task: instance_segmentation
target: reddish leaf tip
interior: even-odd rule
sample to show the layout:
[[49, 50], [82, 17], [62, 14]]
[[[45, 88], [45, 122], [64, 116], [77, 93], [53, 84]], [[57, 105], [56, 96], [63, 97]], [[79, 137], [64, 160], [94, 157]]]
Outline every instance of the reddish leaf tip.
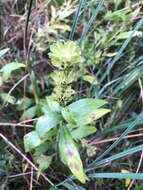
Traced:
[[93, 120], [95, 118], [95, 114], [91, 114], [90, 116]]

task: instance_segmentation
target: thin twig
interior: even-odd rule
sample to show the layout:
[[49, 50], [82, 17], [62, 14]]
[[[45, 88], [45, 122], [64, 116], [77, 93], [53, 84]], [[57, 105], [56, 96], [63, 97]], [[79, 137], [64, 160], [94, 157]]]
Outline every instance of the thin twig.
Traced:
[[21, 82], [27, 78], [30, 74], [29, 73], [24, 76], [15, 84], [14, 85], [9, 91], [4, 101], [3, 105], [4, 107], [4, 105], [7, 100], [9, 96], [12, 92]]
[[31, 172], [30, 185], [30, 189], [28, 190], [32, 190], [33, 186], [33, 167], [31, 167]]
[[20, 123], [0, 123], [0, 126], [12, 126], [13, 127], [20, 126], [25, 127], [23, 126], [28, 127], [34, 128], [33, 127], [33, 125], [27, 125]]
[[141, 92], [142, 106], [143, 104], [143, 89], [141, 79], [139, 78], [138, 80]]
[[8, 178], [13, 178], [22, 176], [31, 174], [31, 172], [27, 172], [25, 173], [19, 174], [8, 176]]
[[28, 123], [29, 122], [38, 120], [38, 118], [33, 118], [35, 119], [31, 119], [25, 120], [19, 123], [19, 124]]
[[[0, 133], [0, 137], [7, 143], [15, 150], [30, 164], [33, 168], [34, 169], [37, 171], [38, 171], [38, 169], [25, 155], [13, 144], [3, 135]], [[50, 184], [55, 187], [55, 185], [42, 173], [41, 172], [41, 176], [44, 177], [45, 180]]]

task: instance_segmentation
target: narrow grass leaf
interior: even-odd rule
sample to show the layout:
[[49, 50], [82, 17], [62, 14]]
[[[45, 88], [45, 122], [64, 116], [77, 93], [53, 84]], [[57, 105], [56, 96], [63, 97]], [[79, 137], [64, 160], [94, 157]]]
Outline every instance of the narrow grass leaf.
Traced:
[[72, 182], [72, 186], [71, 184], [66, 182], [66, 183], [63, 184], [63, 186], [70, 190], [86, 190], [86, 189], [80, 186], [75, 184], [75, 183]]
[[122, 53], [127, 46], [137, 30], [140, 28], [143, 23], [143, 17], [137, 24], [134, 29], [133, 31], [125, 41], [121, 47], [118, 53], [111, 62], [109, 67], [106, 71], [102, 77], [100, 81], [101, 82], [104, 80], [107, 75], [109, 75], [110, 72], [112, 68], [116, 62], [120, 57]]
[[[33, 0], [30, 0], [29, 5], [27, 16], [25, 30], [25, 44], [27, 40], [28, 30], [29, 20], [31, 12]], [[26, 48], [26, 43], [25, 46]]]
[[91, 178], [106, 178], [121, 179], [125, 179], [129, 178], [130, 179], [143, 180], [143, 173], [136, 173], [138, 174], [134, 173], [96, 173], [92, 174], [89, 174], [88, 177]]
[[136, 120], [132, 122], [130, 126], [125, 130], [119, 138], [119, 139], [116, 140], [105, 152], [98, 157], [97, 158], [94, 162], [96, 162], [100, 160], [107, 154], [115, 147], [116, 147], [119, 142], [125, 137], [123, 136], [126, 136], [131, 129], [133, 129], [134, 126], [138, 124], [138, 123], [142, 121], [143, 117], [143, 112], [137, 116]]
[[114, 89], [113, 94], [114, 95], [118, 95], [118, 97], [120, 97], [122, 93], [126, 90], [131, 87], [131, 84], [132, 86], [134, 82], [135, 83], [138, 79], [138, 78], [142, 76], [142, 72], [143, 68], [141, 65], [140, 67], [135, 69], [127, 74], [123, 77], [123, 81]]
[[143, 150], [143, 145], [138, 145], [140, 146], [137, 146], [133, 148], [127, 150], [119, 153], [115, 155], [109, 157], [100, 161], [96, 162], [95, 161], [90, 164], [89, 165], [87, 169], [95, 167], [108, 163], [112, 161], [126, 156], [137, 152]]
[[69, 38], [71, 40], [72, 40], [74, 35], [77, 23], [78, 19], [79, 19], [79, 15], [82, 7], [82, 4], [83, 0], [80, 0], [78, 8], [74, 19], [71, 31]]
[[116, 79], [109, 82], [105, 84], [99, 92], [98, 95], [100, 97], [105, 89], [109, 86], [118, 81], [122, 79], [120, 77]]
[[79, 44], [80, 46], [83, 40], [84, 40], [87, 33], [94, 20], [101, 8], [104, 2], [104, 0], [100, 0], [100, 1], [94, 13], [90, 19], [85, 29], [86, 30], [84, 30], [79, 42]]

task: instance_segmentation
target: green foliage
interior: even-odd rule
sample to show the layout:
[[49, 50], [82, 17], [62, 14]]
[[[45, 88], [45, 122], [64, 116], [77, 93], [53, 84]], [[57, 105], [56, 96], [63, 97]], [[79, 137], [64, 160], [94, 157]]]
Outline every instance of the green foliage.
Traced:
[[14, 97], [9, 95], [9, 97], [8, 94], [7, 93], [3, 93], [2, 92], [1, 97], [3, 101], [5, 100], [7, 96], [8, 96], [7, 100], [8, 103], [13, 104], [15, 103], [15, 98]]
[[12, 71], [14, 71], [22, 67], [25, 67], [25, 65], [21, 63], [12, 62], [12, 63], [7, 64], [0, 69], [0, 71], [2, 74], [2, 80], [4, 81], [8, 80], [8, 79], [11, 75]]
[[62, 119], [61, 115], [57, 114], [53, 112], [50, 113], [50, 114], [43, 116], [39, 118], [37, 123], [36, 125], [36, 129], [38, 133], [41, 138], [44, 138], [48, 132], [48, 131], [54, 127], [62, 121]]
[[[93, 123], [93, 121], [99, 119], [111, 110], [107, 109], [99, 108], [108, 102], [104, 102], [106, 101], [87, 98], [77, 101], [73, 103], [68, 106], [64, 107], [59, 106], [58, 102], [54, 101], [52, 97], [47, 97], [47, 104], [43, 106], [43, 110], [45, 114], [39, 118], [36, 124], [36, 130], [29, 133], [25, 135], [24, 139], [25, 149], [27, 153], [33, 149], [37, 148], [43, 144], [43, 142], [48, 141], [52, 143], [55, 141], [50, 137], [55, 136], [55, 137], [60, 135], [58, 142], [61, 160], [66, 164], [67, 164], [70, 169], [75, 176], [83, 183], [85, 183], [86, 177], [84, 176], [82, 162], [79, 155], [78, 150], [73, 139], [77, 139], [80, 140], [87, 136], [95, 133], [97, 129], [93, 126], [87, 125]], [[37, 149], [35, 151], [37, 162], [39, 165], [40, 163], [39, 159], [44, 159], [43, 164], [40, 165], [40, 172], [47, 168], [51, 162], [51, 156], [45, 157], [43, 154], [42, 158], [38, 158]], [[67, 151], [72, 151], [73, 155], [72, 159], [67, 156]], [[50, 159], [50, 160], [46, 165], [46, 160]], [[60, 130], [61, 131], [57, 130], [57, 125]], [[65, 123], [69, 124], [69, 128], [68, 125], [64, 125]], [[43, 153], [46, 151], [44, 150], [41, 152]], [[73, 128], [76, 127], [76, 129]], [[53, 146], [54, 149], [54, 143]]]
[[[0, 4], [0, 10], [5, 17], [1, 19], [1, 27], [0, 36], [4, 49], [0, 50], [0, 103], [7, 102], [4, 106], [0, 106], [0, 121], [8, 123], [20, 123], [21, 126], [11, 127], [0, 126], [0, 133], [4, 134], [10, 142], [11, 139], [19, 150], [22, 143], [21, 138], [25, 133], [22, 127], [25, 121], [31, 123], [26, 126], [35, 126], [34, 130], [30, 132], [26, 127], [27, 133], [24, 138], [25, 151], [34, 153], [32, 157], [39, 168], [37, 175], [39, 179], [39, 183], [33, 183], [33, 189], [57, 189], [61, 188], [72, 190], [78, 189], [83, 190], [91, 188], [104, 189], [106, 185], [110, 184], [110, 188], [121, 189], [125, 189], [125, 180], [114, 180], [109, 178], [124, 179], [142, 179], [142, 167], [139, 174], [127, 173], [129, 174], [117, 173], [123, 168], [129, 171], [135, 171], [140, 156], [137, 152], [143, 150], [142, 138], [138, 137], [130, 139], [127, 138], [127, 134], [135, 128], [139, 127], [143, 124], [142, 119], [142, 114], [139, 114], [142, 110], [140, 95], [142, 91], [142, 81], [143, 59], [142, 53], [143, 41], [142, 26], [143, 22], [142, 13], [142, 0], [136, 1], [126, 0], [72, 1], [55, 0], [39, 1], [30, 1], [28, 5], [26, 1], [16, 1], [13, 6], [10, 1], [3, 1]], [[20, 177], [12, 177], [16, 174], [30, 171], [30, 167], [26, 168], [26, 164], [23, 172], [21, 160], [10, 147], [1, 144], [0, 167], [0, 178], [2, 189], [22, 189], [27, 182], [29, 187], [30, 175], [25, 175], [22, 181]], [[46, 172], [47, 168], [49, 172], [48, 177], [52, 179], [53, 183], [60, 182], [56, 186], [51, 188], [44, 183], [40, 176], [41, 172]], [[80, 182], [87, 184], [80, 186], [73, 176], [68, 178], [68, 168], [66, 171], [67, 166]], [[26, 42], [24, 47], [20, 47], [24, 40], [22, 39], [23, 29], [26, 21], [25, 36]], [[112, 144], [107, 140], [118, 134], [120, 137]], [[103, 118], [101, 117], [111, 111], [104, 106], [107, 102], [112, 109], [112, 113]], [[137, 180], [134, 189], [141, 189], [142, 185]], [[88, 181], [85, 172], [90, 173], [91, 169], [93, 174], [86, 174], [89, 179], [97, 179]], [[135, 131], [136, 135], [140, 135], [140, 129]], [[126, 159], [127, 155], [130, 161], [128, 164]], [[135, 157], [131, 157], [132, 153], [136, 153]], [[66, 166], [64, 166], [59, 160], [60, 159]], [[102, 144], [102, 140], [108, 144]], [[118, 162], [110, 163], [118, 159]], [[83, 164], [86, 168], [83, 172]], [[7, 15], [11, 15], [10, 20]], [[9, 48], [5, 48], [7, 44]], [[96, 142], [101, 144], [96, 145]], [[8, 8], [12, 5], [11, 9]], [[6, 27], [9, 26], [10, 30]], [[96, 121], [101, 118], [102, 120]]]
[[93, 99], [88, 99], [88, 98], [86, 99], [82, 99], [71, 104], [68, 107], [71, 111], [73, 114], [73, 119], [76, 121], [77, 125], [84, 125], [92, 123], [93, 121], [98, 119], [100, 118], [107, 113], [111, 111], [108, 109], [97, 109], [107, 103], [106, 101]]
[[29, 133], [24, 136], [24, 140], [25, 148], [26, 152], [28, 152], [32, 150], [34, 148], [38, 146], [42, 143], [38, 134], [36, 131], [33, 131]]
[[39, 107], [40, 106], [37, 105], [33, 106], [27, 109], [26, 112], [23, 113], [20, 118], [20, 121], [23, 121], [25, 119], [30, 119], [36, 116], [36, 113]]
[[37, 160], [37, 164], [39, 164], [39, 168], [38, 175], [39, 176], [41, 172], [42, 172], [48, 168], [52, 161], [52, 157], [50, 156], [40, 155]]
[[83, 125], [85, 126], [81, 126], [76, 129], [71, 132], [73, 133], [71, 133], [73, 138], [76, 139], [81, 139], [92, 134], [96, 133], [97, 129], [93, 126], [89, 125]]

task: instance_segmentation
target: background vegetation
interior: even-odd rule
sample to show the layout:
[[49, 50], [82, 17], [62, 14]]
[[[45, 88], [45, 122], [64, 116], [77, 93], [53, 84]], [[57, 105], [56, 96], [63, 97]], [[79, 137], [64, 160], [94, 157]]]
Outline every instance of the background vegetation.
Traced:
[[[142, 111], [143, 105], [142, 73], [143, 69], [143, 7], [142, 0], [101, 0], [94, 1], [90, 0], [70, 1], [56, 0], [52, 1], [48, 0], [24, 1], [17, 0], [5, 1], [1, 0], [0, 5], [0, 104], [0, 188], [8, 190], [15, 189], [21, 190], [30, 189], [71, 189], [86, 189], [90, 190], [95, 189], [116, 189], [131, 189], [138, 190], [142, 189], [143, 169], [142, 164], [143, 154], [142, 135], [143, 115]], [[71, 103], [84, 98], [94, 98], [107, 100], [108, 104], [104, 106], [112, 111], [95, 122], [96, 132], [81, 140], [81, 145], [77, 142], [87, 177], [90, 179], [83, 185], [73, 177], [68, 169], [63, 164], [59, 162], [59, 157], [53, 150], [49, 150], [48, 155], [54, 155], [53, 162], [50, 166], [42, 166], [46, 168], [37, 180], [37, 171], [40, 164], [36, 163], [34, 153], [25, 153], [23, 136], [32, 131], [36, 124], [38, 118], [43, 114], [42, 107], [45, 103], [46, 97], [51, 95], [56, 98], [61, 103], [59, 92], [55, 87], [57, 85], [53, 79], [53, 73], [57, 72], [57, 67], [52, 62], [52, 56], [50, 56], [51, 46], [58, 41], [66, 41], [73, 40], [81, 49], [82, 64], [72, 68], [77, 75], [73, 76], [78, 80], [72, 82], [70, 94], [66, 92], [65, 99], [62, 99], [62, 105], [68, 105]], [[53, 139], [55, 148], [57, 139]], [[129, 179], [138, 179], [132, 183]], [[47, 146], [54, 146], [50, 144]]]

